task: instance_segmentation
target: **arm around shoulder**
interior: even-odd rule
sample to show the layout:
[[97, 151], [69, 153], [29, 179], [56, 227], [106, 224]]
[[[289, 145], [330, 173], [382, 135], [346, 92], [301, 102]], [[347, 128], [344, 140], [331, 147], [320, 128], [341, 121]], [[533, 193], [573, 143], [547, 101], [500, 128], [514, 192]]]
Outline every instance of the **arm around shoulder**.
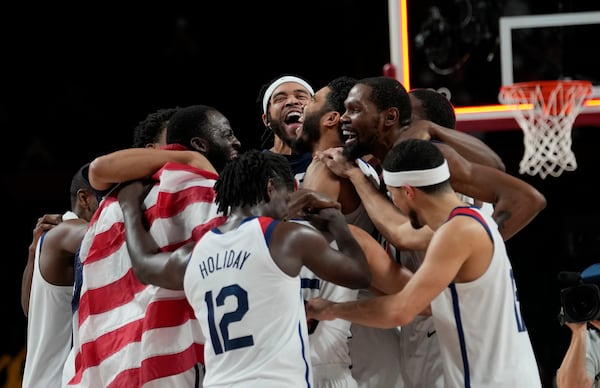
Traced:
[[196, 151], [186, 150], [161, 150], [146, 148], [132, 148], [117, 151], [98, 157], [91, 162], [89, 170], [89, 177], [90, 183], [94, 189], [101, 191], [108, 189], [117, 183], [125, 182], [131, 180], [143, 178], [151, 175], [163, 167], [166, 163], [171, 162], [187, 164], [200, 169], [217, 172], [207, 159], [203, 155]]

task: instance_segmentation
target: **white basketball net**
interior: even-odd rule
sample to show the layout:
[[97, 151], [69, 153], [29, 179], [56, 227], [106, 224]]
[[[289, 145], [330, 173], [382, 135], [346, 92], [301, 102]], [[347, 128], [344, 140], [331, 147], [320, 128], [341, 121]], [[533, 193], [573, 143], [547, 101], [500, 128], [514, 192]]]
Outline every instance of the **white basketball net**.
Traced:
[[513, 113], [516, 121], [524, 132], [524, 155], [519, 165], [521, 174], [526, 173], [533, 175], [539, 174], [541, 178], [551, 175], [557, 178], [564, 170], [573, 171], [578, 167], [575, 156], [571, 149], [572, 141], [571, 132], [575, 119], [582, 109], [584, 101], [592, 93], [592, 84], [588, 82], [574, 81], [564, 81], [556, 82], [540, 81], [540, 84], [528, 83], [517, 84], [500, 88], [499, 101], [504, 104], [533, 104], [533, 109], [514, 109]]

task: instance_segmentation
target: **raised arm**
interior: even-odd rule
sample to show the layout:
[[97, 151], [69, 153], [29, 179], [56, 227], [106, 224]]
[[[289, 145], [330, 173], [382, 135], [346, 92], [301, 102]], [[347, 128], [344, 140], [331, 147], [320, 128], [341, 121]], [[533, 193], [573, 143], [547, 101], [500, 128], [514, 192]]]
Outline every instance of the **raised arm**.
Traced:
[[[294, 222], [279, 222], [273, 231], [269, 247], [272, 257], [280, 268], [290, 276], [297, 276], [304, 265], [320, 278], [342, 286], [355, 289], [369, 287], [371, 280], [371, 275], [365, 255], [360, 246], [351, 233], [344, 217], [338, 209], [332, 208], [324, 208], [304, 216], [315, 228]], [[331, 248], [328, 238], [324, 238], [323, 231], [336, 241], [338, 249]]]
[[194, 167], [217, 173], [206, 157], [196, 151], [170, 150], [161, 150], [146, 148], [132, 148], [117, 151], [98, 157], [91, 162], [89, 170], [89, 180], [92, 187], [99, 191], [103, 191], [111, 188], [114, 184], [150, 176], [161, 168], [168, 162], [172, 162], [188, 164]]
[[166, 252], [161, 253], [158, 245], [144, 225], [144, 219], [142, 207], [143, 199], [147, 193], [147, 188], [138, 180], [121, 187], [118, 196], [119, 204], [122, 210], [124, 219], [126, 243], [136, 277], [144, 284], [152, 284], [160, 287], [177, 290], [183, 290], [183, 281], [188, 257], [194, 246], [193, 241], [170, 253]]
[[408, 282], [412, 276], [412, 272], [395, 261], [390, 259], [389, 255], [383, 248], [380, 243], [362, 228], [352, 225], [348, 225], [352, 234], [359, 244], [365, 254], [371, 273], [371, 289], [378, 294], [392, 294], [401, 290]]
[[493, 216], [498, 224], [500, 232], [506, 241], [527, 225], [546, 207], [546, 199], [539, 191], [524, 181], [511, 175], [490, 167], [475, 163], [471, 163], [456, 152], [452, 147], [440, 143], [436, 144], [447, 159], [450, 170], [452, 185], [456, 191], [467, 195], [473, 198], [494, 204]]
[[355, 164], [346, 160], [342, 153], [340, 148], [326, 150], [319, 156], [336, 175], [349, 178], [356, 190], [371, 220], [378, 231], [393, 245], [399, 249], [425, 250], [433, 232], [427, 227], [416, 230], [412, 228], [407, 217], [398, 210], [384, 194], [380, 192]]
[[430, 121], [429, 120], [414, 120], [409, 129], [399, 136], [401, 139], [410, 138], [423, 138], [441, 142], [450, 146], [466, 159], [472, 162], [488, 166], [505, 172], [505, 166], [499, 155], [495, 152], [486, 144], [478, 138], [472, 135], [453, 129], [440, 126]]

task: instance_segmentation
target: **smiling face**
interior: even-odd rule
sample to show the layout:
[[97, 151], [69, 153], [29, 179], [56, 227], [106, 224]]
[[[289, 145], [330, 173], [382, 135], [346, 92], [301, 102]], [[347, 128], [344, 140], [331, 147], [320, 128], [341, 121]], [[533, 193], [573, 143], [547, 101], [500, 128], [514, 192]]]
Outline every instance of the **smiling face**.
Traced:
[[383, 123], [382, 114], [371, 100], [371, 96], [372, 87], [368, 85], [357, 83], [350, 91], [345, 101], [346, 112], [341, 117], [343, 136], [347, 138], [344, 147], [344, 153], [350, 161], [368, 154], [373, 154], [378, 141]]
[[212, 129], [209, 140], [209, 145], [205, 155], [211, 162], [217, 171], [221, 171], [225, 165], [226, 162], [238, 156], [238, 152], [241, 147], [241, 144], [235, 135], [232, 129], [229, 121], [224, 115], [217, 111], [208, 111], [207, 116], [208, 120], [211, 124]]
[[295, 82], [285, 82], [277, 87], [273, 92], [269, 100], [268, 113], [266, 123], [276, 136], [277, 136], [287, 145], [291, 147], [292, 143], [296, 138], [296, 131], [300, 125], [299, 118], [301, 117], [304, 106], [308, 103], [311, 97], [311, 93], [306, 88], [300, 84]]
[[324, 87], [316, 92], [315, 94], [304, 108], [301, 124], [297, 131], [297, 137], [293, 144], [293, 149], [297, 152], [311, 152], [314, 145], [320, 140], [322, 132], [321, 120], [328, 111], [326, 106], [327, 102], [327, 96], [330, 91], [329, 87]]

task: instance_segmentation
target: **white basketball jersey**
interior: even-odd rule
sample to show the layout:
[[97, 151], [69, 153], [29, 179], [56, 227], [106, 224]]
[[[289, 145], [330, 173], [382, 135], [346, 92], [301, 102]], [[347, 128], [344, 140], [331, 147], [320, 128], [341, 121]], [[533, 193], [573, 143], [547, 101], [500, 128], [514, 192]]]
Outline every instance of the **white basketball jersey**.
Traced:
[[207, 233], [201, 238], [192, 252], [184, 278], [184, 291], [193, 308], [206, 338], [205, 351], [205, 361], [206, 371], [203, 383], [204, 388], [236, 386], [274, 388], [291, 387], [310, 387], [313, 382], [304, 304], [300, 289], [300, 278], [287, 275], [274, 262], [268, 248], [271, 232], [278, 222], [268, 217], [255, 217], [244, 220], [237, 229], [224, 233], [214, 229]]
[[[311, 320], [308, 324], [311, 353], [311, 360], [316, 388], [326, 386], [335, 380], [337, 386], [350, 387], [355, 387], [356, 383], [353, 378], [351, 372], [352, 363], [350, 358], [348, 341], [351, 334], [349, 321], [340, 319], [321, 321]], [[355, 301], [360, 290], [347, 288], [321, 279], [306, 267], [302, 267], [300, 274], [303, 299], [307, 301], [312, 298], [319, 297], [337, 302]], [[293, 221], [312, 227], [308, 221], [302, 220], [293, 220]], [[329, 244], [337, 250], [337, 242], [333, 241]]]
[[494, 253], [487, 271], [476, 280], [466, 283], [452, 283], [438, 296], [431, 303], [432, 311], [444, 365], [446, 387], [478, 387], [493, 388], [522, 387], [533, 388], [542, 387], [538, 368], [527, 329], [521, 315], [519, 300], [512, 269], [503, 240], [493, 219], [476, 207], [458, 207], [452, 212], [449, 218], [456, 216], [469, 216], [478, 220], [487, 231], [494, 244]]

